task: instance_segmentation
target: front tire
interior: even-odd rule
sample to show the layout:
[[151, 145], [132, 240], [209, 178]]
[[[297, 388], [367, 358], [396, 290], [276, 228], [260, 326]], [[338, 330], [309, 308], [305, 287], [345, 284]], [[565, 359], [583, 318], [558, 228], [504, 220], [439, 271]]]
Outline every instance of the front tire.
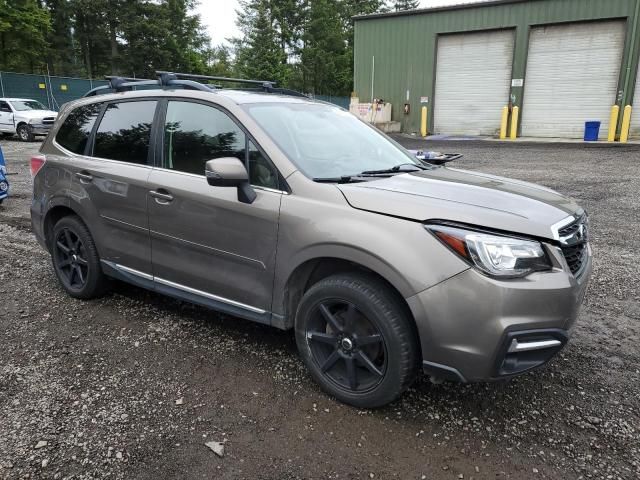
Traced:
[[345, 403], [361, 408], [373, 408], [385, 405], [400, 396], [415, 379], [419, 357], [417, 337], [412, 322], [400, 299], [390, 291], [389, 286], [372, 276], [360, 274], [342, 274], [325, 278], [314, 285], [304, 294], [297, 311], [295, 325], [297, 346], [303, 361], [318, 384], [328, 393]]
[[34, 140], [35, 138], [34, 134], [33, 134], [31, 126], [27, 124], [23, 124], [19, 125], [16, 132], [20, 140], [24, 142], [30, 142]]
[[78, 216], [73, 215], [64, 217], [55, 224], [52, 235], [52, 260], [55, 273], [62, 286], [69, 295], [81, 299], [90, 299], [102, 296], [108, 288], [108, 280], [102, 271], [100, 261], [94, 241], [88, 229]]

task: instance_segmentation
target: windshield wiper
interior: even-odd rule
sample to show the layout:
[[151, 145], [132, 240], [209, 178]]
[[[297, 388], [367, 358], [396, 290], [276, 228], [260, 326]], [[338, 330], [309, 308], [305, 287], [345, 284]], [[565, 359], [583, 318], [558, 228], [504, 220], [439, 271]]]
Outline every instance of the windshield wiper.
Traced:
[[312, 180], [319, 183], [342, 183], [359, 182], [364, 180], [360, 180], [355, 176], [343, 175], [345, 176], [333, 177], [316, 177]]
[[[375, 170], [364, 171], [359, 174], [362, 175], [366, 175], [389, 174], [401, 172], [413, 172], [423, 170], [427, 170], [427, 167], [412, 163], [404, 163], [387, 169]], [[405, 167], [414, 167], [409, 169]]]

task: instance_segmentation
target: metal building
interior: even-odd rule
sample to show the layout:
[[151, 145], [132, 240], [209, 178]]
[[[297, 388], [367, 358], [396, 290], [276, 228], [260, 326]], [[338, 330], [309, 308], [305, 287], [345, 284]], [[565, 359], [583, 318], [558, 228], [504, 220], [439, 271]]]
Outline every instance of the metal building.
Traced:
[[401, 122], [404, 132], [420, 131], [421, 107], [427, 106], [428, 133], [443, 134], [494, 135], [499, 131], [504, 106], [519, 107], [518, 136], [582, 138], [586, 121], [601, 121], [600, 138], [606, 140], [613, 104], [621, 108], [615, 124], [617, 135], [621, 132], [624, 106], [636, 104], [631, 114], [631, 136], [640, 136], [640, 76], [638, 70], [640, 51], [640, 0], [490, 0], [480, 3], [355, 17], [354, 89], [362, 102], [378, 97], [393, 104], [393, 120]]

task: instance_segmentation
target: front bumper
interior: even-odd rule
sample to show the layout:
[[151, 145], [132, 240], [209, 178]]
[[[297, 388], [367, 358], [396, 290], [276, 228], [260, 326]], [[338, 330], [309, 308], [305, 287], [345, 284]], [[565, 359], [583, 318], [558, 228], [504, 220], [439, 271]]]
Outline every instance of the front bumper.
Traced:
[[425, 373], [435, 377], [466, 382], [499, 379], [523, 373], [546, 363], [566, 344], [586, 291], [592, 267], [592, 259], [590, 251], [585, 265], [577, 278], [570, 273], [561, 253], [554, 251], [558, 266], [551, 271], [535, 273], [521, 279], [511, 280], [497, 280], [486, 276], [473, 269], [469, 269], [441, 283], [407, 299], [419, 331]]
[[31, 130], [34, 135], [48, 135], [53, 125], [52, 123], [51, 125], [45, 124], [30, 124]]

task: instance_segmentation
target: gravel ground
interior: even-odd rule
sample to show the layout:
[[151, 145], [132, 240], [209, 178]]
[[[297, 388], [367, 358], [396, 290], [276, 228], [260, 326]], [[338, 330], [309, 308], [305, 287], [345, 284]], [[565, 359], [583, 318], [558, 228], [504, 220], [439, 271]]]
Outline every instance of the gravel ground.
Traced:
[[[297, 357], [292, 334], [215, 313], [125, 285], [117, 285], [114, 293], [101, 300], [85, 302], [71, 299], [57, 286], [48, 257], [31, 235], [28, 210], [31, 192], [28, 158], [39, 146], [3, 140], [13, 192], [0, 210], [0, 478], [96, 478], [337, 479], [382, 478], [419, 479], [640, 478], [640, 268], [640, 148], [541, 144], [501, 144], [490, 142], [437, 143], [398, 137], [408, 147], [458, 151], [466, 155], [456, 166], [537, 182], [577, 198], [590, 214], [596, 270], [572, 342], [548, 367], [507, 382], [467, 385], [450, 384], [432, 385], [423, 377], [398, 401], [382, 410], [362, 411], [340, 404], [323, 394], [309, 378]], [[223, 442], [225, 451], [221, 458], [204, 445], [209, 441]]]

